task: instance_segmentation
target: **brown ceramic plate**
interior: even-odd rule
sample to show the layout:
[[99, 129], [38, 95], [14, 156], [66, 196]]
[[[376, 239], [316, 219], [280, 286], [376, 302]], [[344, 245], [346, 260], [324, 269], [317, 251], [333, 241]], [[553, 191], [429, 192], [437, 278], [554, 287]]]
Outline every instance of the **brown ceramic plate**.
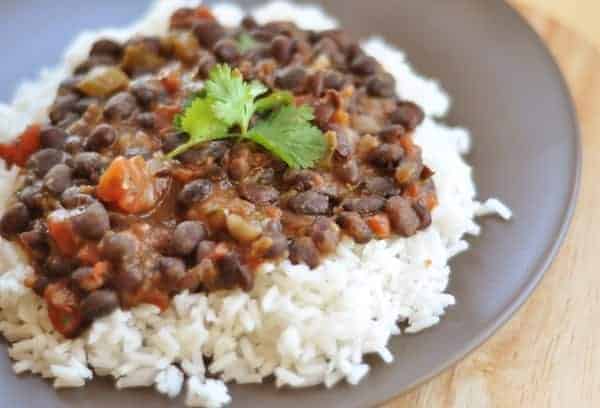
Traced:
[[[396, 360], [391, 366], [376, 361], [367, 378], [357, 387], [342, 385], [328, 391], [318, 387], [298, 391], [276, 390], [273, 385], [233, 387], [233, 406], [287, 407], [326, 406], [357, 407], [371, 406], [395, 396], [451, 365], [479, 345], [513, 314], [535, 287], [550, 263], [565, 235], [576, 199], [581, 158], [577, 126], [570, 97], [557, 67], [537, 36], [517, 14], [501, 0], [405, 0], [401, 1], [325, 0], [323, 6], [357, 36], [381, 34], [390, 42], [404, 49], [418, 70], [428, 76], [439, 78], [455, 101], [448, 122], [465, 126], [472, 130], [474, 148], [468, 159], [472, 163], [480, 197], [499, 196], [514, 210], [515, 220], [505, 223], [492, 218], [482, 220], [483, 235], [472, 241], [473, 249], [451, 261], [454, 271], [449, 290], [458, 300], [438, 326], [417, 335], [396, 337], [391, 344]], [[67, 42], [83, 29], [123, 24], [139, 16], [147, 5], [145, 1], [106, 0], [82, 4], [80, 0], [64, 0], [53, 2], [26, 0], [3, 0], [0, 4], [0, 48], [3, 52], [0, 87], [0, 99], [7, 100], [15, 83], [46, 65], [55, 63]], [[0, 405], [26, 407], [164, 407], [168, 400], [149, 390], [116, 391], [108, 380], [97, 380], [84, 389], [55, 392], [47, 382], [30, 376], [15, 377], [4, 352], [0, 361]]]

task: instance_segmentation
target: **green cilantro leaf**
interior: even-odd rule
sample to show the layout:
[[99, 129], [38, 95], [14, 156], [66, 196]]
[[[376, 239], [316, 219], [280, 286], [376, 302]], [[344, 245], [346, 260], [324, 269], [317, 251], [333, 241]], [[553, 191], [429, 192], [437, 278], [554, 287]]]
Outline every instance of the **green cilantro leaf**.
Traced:
[[208, 80], [205, 85], [207, 96], [215, 101], [212, 108], [217, 118], [222, 121], [230, 127], [237, 125], [240, 127], [242, 134], [246, 134], [250, 120], [255, 112], [255, 99], [259, 96], [267, 92], [267, 88], [257, 80], [249, 83], [244, 81], [241, 75], [238, 71], [233, 71], [228, 65], [218, 65], [211, 72]]
[[[194, 94], [184, 102], [183, 111], [174, 118], [174, 127], [190, 135], [188, 141], [167, 154], [167, 158], [172, 158], [199, 144], [210, 140], [233, 137], [251, 140], [260, 145], [293, 168], [305, 168], [313, 166], [323, 155], [326, 149], [326, 142], [321, 131], [310, 122], [314, 119], [312, 108], [306, 105], [298, 107], [293, 105], [294, 97], [289, 91], [276, 91], [265, 97], [256, 99], [269, 90], [258, 81], [245, 82], [239, 72], [232, 70], [228, 65], [220, 65], [212, 70], [203, 90]], [[271, 112], [261, 119], [248, 131], [250, 122], [255, 113]], [[242, 133], [231, 133], [237, 125]]]
[[241, 32], [237, 38], [237, 43], [238, 49], [241, 54], [243, 54], [247, 52], [256, 47], [259, 43], [251, 35], [246, 32]]
[[272, 153], [280, 158], [292, 168], [305, 168], [313, 166], [325, 153], [326, 145], [322, 132], [316, 127], [309, 123], [314, 118], [312, 108], [305, 105], [300, 107], [290, 106], [285, 106], [270, 114], [267, 118], [260, 121], [250, 130], [246, 137], [259, 144]]
[[185, 109], [183, 113], [179, 115], [175, 119], [175, 127], [179, 130], [186, 132], [189, 136], [189, 140], [172, 151], [166, 157], [172, 158], [203, 142], [223, 138], [228, 136], [229, 126], [225, 123], [217, 118], [213, 109], [215, 102], [212, 98], [206, 97], [196, 97]]

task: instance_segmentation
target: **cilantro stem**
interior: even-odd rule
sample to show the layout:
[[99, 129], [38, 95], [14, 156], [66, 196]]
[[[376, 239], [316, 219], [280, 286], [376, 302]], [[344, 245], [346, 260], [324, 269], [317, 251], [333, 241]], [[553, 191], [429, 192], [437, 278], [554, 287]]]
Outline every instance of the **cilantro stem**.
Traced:
[[168, 159], [172, 159], [179, 155], [179, 154], [183, 153], [196, 145], [198, 142], [191, 140], [179, 146], [167, 154], [166, 157]]
[[289, 105], [293, 103], [294, 98], [291, 92], [285, 91], [277, 91], [268, 96], [267, 96], [256, 101], [255, 108], [256, 112], [262, 113], [273, 109], [281, 105]]

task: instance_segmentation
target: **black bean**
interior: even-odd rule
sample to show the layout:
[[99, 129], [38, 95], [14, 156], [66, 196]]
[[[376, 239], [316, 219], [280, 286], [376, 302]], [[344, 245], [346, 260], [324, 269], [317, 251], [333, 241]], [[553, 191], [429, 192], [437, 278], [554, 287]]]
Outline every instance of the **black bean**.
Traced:
[[387, 202], [385, 210], [389, 218], [392, 229], [398, 234], [402, 236], [408, 237], [415, 234], [420, 225], [420, 221], [417, 213], [411, 205], [410, 201], [405, 198], [400, 196], [396, 196], [389, 199]]
[[242, 180], [247, 176], [250, 171], [250, 159], [249, 161], [250, 151], [244, 147], [239, 149], [235, 149], [232, 154], [227, 166], [227, 170], [230, 177], [235, 180]]
[[158, 265], [159, 269], [163, 282], [168, 288], [173, 289], [177, 287], [177, 283], [185, 276], [186, 272], [186, 268], [185, 264], [181, 259], [172, 257], [160, 257]]
[[391, 97], [395, 95], [395, 91], [396, 83], [394, 78], [390, 74], [384, 73], [384, 74], [376, 76], [371, 77], [367, 82], [367, 91], [370, 96], [377, 97], [383, 97], [387, 98]]
[[106, 103], [104, 107], [104, 117], [110, 120], [123, 120], [128, 118], [133, 112], [137, 106], [137, 102], [135, 97], [131, 93], [127, 92], [120, 92], [110, 98]]
[[119, 302], [117, 294], [113, 291], [104, 289], [92, 292], [88, 296], [84, 298], [81, 304], [81, 310], [82, 316], [85, 321], [89, 322], [109, 314], [119, 306]]
[[85, 142], [84, 145], [85, 150], [92, 151], [98, 151], [102, 149], [110, 146], [115, 140], [117, 136], [115, 129], [111, 125], [105, 124], [101, 124], [96, 127], [92, 132]]
[[397, 125], [391, 125], [386, 127], [379, 132], [378, 135], [384, 142], [391, 143], [396, 143], [402, 136], [406, 134], [406, 129], [401, 125], [395, 124]]
[[70, 114], [72, 113], [76, 103], [80, 100], [80, 96], [74, 93], [69, 93], [58, 96], [50, 108], [49, 115], [52, 124], [59, 124], [69, 117]]
[[154, 113], [150, 112], [141, 112], [136, 116], [136, 120], [139, 125], [144, 129], [150, 130], [154, 128], [155, 126], [155, 117]]
[[38, 222], [32, 230], [19, 234], [19, 239], [28, 250], [28, 253], [35, 259], [40, 259], [38, 260], [46, 259], [49, 251], [48, 236], [42, 222]]
[[61, 277], [69, 275], [77, 266], [76, 262], [72, 259], [59, 255], [51, 255], [47, 260], [44, 268], [44, 272], [49, 276], [54, 277]]
[[87, 239], [94, 240], [100, 240], [110, 228], [110, 222], [108, 214], [106, 210], [102, 204], [98, 202], [95, 202], [86, 207], [82, 212], [73, 217], [73, 225], [75, 232]]
[[324, 75], [325, 75], [323, 71], [318, 71], [311, 75], [308, 79], [307, 87], [307, 91], [311, 93], [316, 97], [321, 97], [325, 91], [324, 84]]
[[13, 235], [22, 232], [26, 230], [30, 222], [30, 213], [26, 205], [20, 202], [17, 202], [8, 207], [4, 214], [0, 220], [0, 234], [4, 237], [8, 239]]
[[62, 193], [61, 198], [61, 202], [65, 208], [71, 209], [94, 203], [97, 200], [88, 194], [82, 193], [79, 186], [73, 186], [68, 188]]
[[303, 263], [307, 264], [310, 268], [314, 268], [318, 266], [320, 262], [320, 253], [312, 239], [308, 237], [301, 237], [293, 240], [290, 248], [290, 252], [289, 257], [292, 263], [296, 264]]
[[73, 160], [74, 174], [77, 177], [88, 179], [94, 183], [98, 182], [106, 164], [104, 157], [95, 152], [83, 152], [76, 155]]
[[65, 141], [68, 135], [63, 129], [53, 126], [45, 126], [40, 133], [40, 143], [43, 148], [52, 148], [62, 150], [65, 145]]
[[249, 30], [256, 28], [258, 25], [257, 21], [251, 15], [248, 15], [244, 16], [241, 22], [241, 25], [244, 29]]
[[196, 251], [196, 263], [199, 264], [205, 259], [210, 256], [213, 252], [216, 246], [216, 243], [212, 241], [201, 241], [198, 245]]
[[389, 197], [400, 193], [400, 189], [395, 186], [394, 180], [388, 177], [381, 177], [376, 176], [372, 177], [367, 177], [364, 183], [364, 189], [370, 193], [378, 195], [385, 197]]
[[154, 102], [158, 99], [159, 95], [159, 91], [156, 87], [144, 82], [136, 82], [130, 87], [130, 91], [136, 99], [140, 106], [146, 109], [150, 108]]
[[289, 200], [288, 205], [293, 211], [300, 214], [317, 215], [325, 214], [329, 212], [329, 197], [323, 194], [317, 193], [313, 191], [306, 191], [298, 194]]
[[197, 23], [194, 28], [194, 32], [199, 42], [203, 47], [211, 49], [216, 42], [220, 39], [225, 36], [226, 33], [225, 30], [218, 22], [210, 20], [205, 20]]
[[206, 79], [209, 75], [209, 74], [212, 69], [217, 63], [216, 57], [209, 53], [205, 53], [207, 54], [202, 54], [199, 58], [197, 71], [196, 76], [199, 79]]
[[346, 50], [352, 43], [351, 39], [346, 31], [339, 29], [331, 29], [329, 30], [324, 30], [319, 33], [322, 38], [329, 38], [333, 40], [338, 46], [342, 50]]
[[106, 259], [112, 262], [119, 262], [131, 258], [135, 255], [137, 244], [137, 240], [129, 234], [125, 233], [114, 233], [110, 234], [106, 234], [101, 243], [100, 247], [101, 255]]
[[413, 130], [417, 127], [423, 122], [425, 115], [421, 107], [414, 103], [405, 101], [399, 103], [396, 110], [391, 113], [389, 117], [390, 121], [395, 124], [399, 124], [403, 126], [409, 130]]
[[278, 35], [271, 41], [270, 51], [273, 56], [281, 65], [285, 65], [290, 62], [293, 54], [295, 45], [293, 40], [286, 36]]
[[424, 230], [431, 225], [432, 221], [431, 213], [422, 199], [413, 204], [413, 208], [417, 214], [419, 218], [420, 222], [419, 229]]
[[29, 186], [24, 187], [18, 194], [20, 200], [30, 209], [41, 209], [43, 206], [43, 201], [44, 197], [42, 189], [42, 183], [37, 182]]
[[178, 202], [183, 206], [188, 207], [194, 204], [202, 201], [210, 195], [212, 191], [212, 183], [208, 180], [203, 179], [199, 179], [190, 182], [185, 185], [179, 193], [177, 197]]
[[342, 181], [346, 183], [352, 184], [356, 184], [360, 179], [360, 171], [357, 162], [354, 160], [348, 160], [341, 163], [335, 165], [334, 170], [335, 175]]
[[60, 194], [69, 187], [72, 183], [72, 172], [71, 168], [64, 164], [57, 164], [49, 170], [47, 174], [44, 177], [44, 185], [49, 192], [56, 194]]
[[299, 191], [304, 191], [309, 190], [318, 186], [321, 182], [321, 176], [316, 172], [309, 170], [302, 170], [288, 169], [284, 174], [283, 181], [291, 187]]
[[241, 197], [253, 203], [258, 204], [265, 204], [272, 203], [278, 200], [279, 196], [279, 191], [273, 187], [252, 182], [239, 184], [238, 191]]
[[131, 263], [126, 263], [119, 269], [117, 273], [114, 277], [114, 285], [119, 289], [123, 289], [129, 291], [134, 291], [138, 289], [142, 284], [144, 280], [144, 274], [142, 269], [137, 264]]
[[343, 75], [335, 71], [330, 71], [326, 73], [323, 79], [323, 86], [325, 90], [330, 89], [337, 90], [341, 90], [343, 86], [345, 81]]
[[217, 263], [220, 273], [220, 279], [226, 289], [232, 289], [238, 286], [246, 291], [251, 291], [253, 284], [253, 275], [246, 266], [241, 264], [239, 257], [236, 253], [229, 253], [219, 260]]
[[90, 56], [103, 55], [107, 55], [115, 58], [116, 59], [121, 57], [123, 52], [122, 46], [117, 42], [113, 40], [104, 38], [96, 41], [92, 46], [90, 53]]
[[162, 145], [161, 148], [164, 153], [168, 153], [172, 151], [187, 140], [186, 134], [182, 132], [173, 132], [166, 135], [162, 141]]
[[80, 151], [82, 146], [82, 142], [81, 137], [74, 135], [72, 136], [68, 136], [65, 142], [64, 146], [64, 150], [70, 154], [75, 154]]
[[238, 60], [240, 56], [239, 51], [237, 45], [233, 40], [227, 39], [220, 39], [215, 45], [213, 49], [214, 53], [217, 57], [219, 61], [231, 64]]
[[329, 129], [329, 122], [331, 118], [335, 112], [335, 107], [329, 103], [325, 102], [320, 102], [322, 103], [318, 103], [314, 110], [314, 120], [317, 126], [321, 129], [325, 131]]
[[372, 214], [380, 211], [384, 208], [385, 204], [385, 200], [383, 198], [375, 196], [368, 196], [364, 197], [348, 198], [341, 203], [342, 208], [346, 211], [357, 212], [362, 215]]
[[43, 297], [46, 288], [49, 284], [50, 283], [50, 279], [42, 275], [37, 275], [36, 274], [34, 283], [32, 288], [33, 290], [38, 296]]
[[184, 256], [189, 254], [195, 250], [200, 241], [204, 240], [207, 236], [207, 231], [203, 223], [199, 221], [184, 221], [177, 225], [173, 234], [172, 247], [173, 250], [176, 254]]
[[395, 144], [383, 143], [375, 148], [369, 153], [368, 158], [370, 162], [374, 165], [383, 169], [391, 170], [395, 168], [396, 166], [404, 156], [404, 150], [399, 144]]
[[281, 257], [288, 249], [288, 239], [283, 233], [279, 232], [270, 232], [263, 235], [271, 240], [270, 246], [263, 256], [270, 259], [275, 259]]
[[357, 213], [353, 212], [343, 212], [337, 217], [337, 222], [344, 231], [358, 243], [363, 244], [368, 242], [373, 238], [373, 234], [365, 220]]
[[324, 217], [318, 217], [312, 227], [311, 236], [312, 240], [320, 251], [325, 254], [334, 252], [340, 239], [340, 230], [337, 224], [328, 218]]
[[307, 78], [307, 74], [305, 69], [301, 67], [294, 66], [294, 67], [285, 68], [277, 72], [275, 79], [275, 85], [280, 88], [294, 91], [299, 92], [303, 89]]
[[358, 75], [364, 76], [373, 75], [377, 70], [378, 64], [376, 60], [372, 57], [362, 54], [360, 54], [354, 58], [350, 66], [352, 72]]
[[59, 150], [51, 148], [46, 148], [39, 151], [35, 153], [28, 159], [27, 164], [27, 168], [33, 171], [37, 177], [43, 178], [51, 168], [60, 163], [64, 163], [67, 158], [64, 152], [62, 152]]

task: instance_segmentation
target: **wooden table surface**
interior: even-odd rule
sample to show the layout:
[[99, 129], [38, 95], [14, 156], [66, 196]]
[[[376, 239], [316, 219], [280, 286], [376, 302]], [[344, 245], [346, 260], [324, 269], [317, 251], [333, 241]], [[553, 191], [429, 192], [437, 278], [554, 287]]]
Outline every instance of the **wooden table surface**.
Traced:
[[422, 408], [453, 407], [470, 408], [504, 407], [517, 408], [557, 407], [590, 408], [600, 407], [600, 180], [600, 53], [585, 39], [551, 18], [521, 3], [517, 7], [544, 39], [557, 59], [568, 82], [576, 104], [582, 133], [583, 153], [583, 166], [580, 195], [571, 228], [559, 254], [538, 288], [520, 311], [486, 343], [464, 360], [435, 378], [385, 405], [386, 408], [417, 407]]

